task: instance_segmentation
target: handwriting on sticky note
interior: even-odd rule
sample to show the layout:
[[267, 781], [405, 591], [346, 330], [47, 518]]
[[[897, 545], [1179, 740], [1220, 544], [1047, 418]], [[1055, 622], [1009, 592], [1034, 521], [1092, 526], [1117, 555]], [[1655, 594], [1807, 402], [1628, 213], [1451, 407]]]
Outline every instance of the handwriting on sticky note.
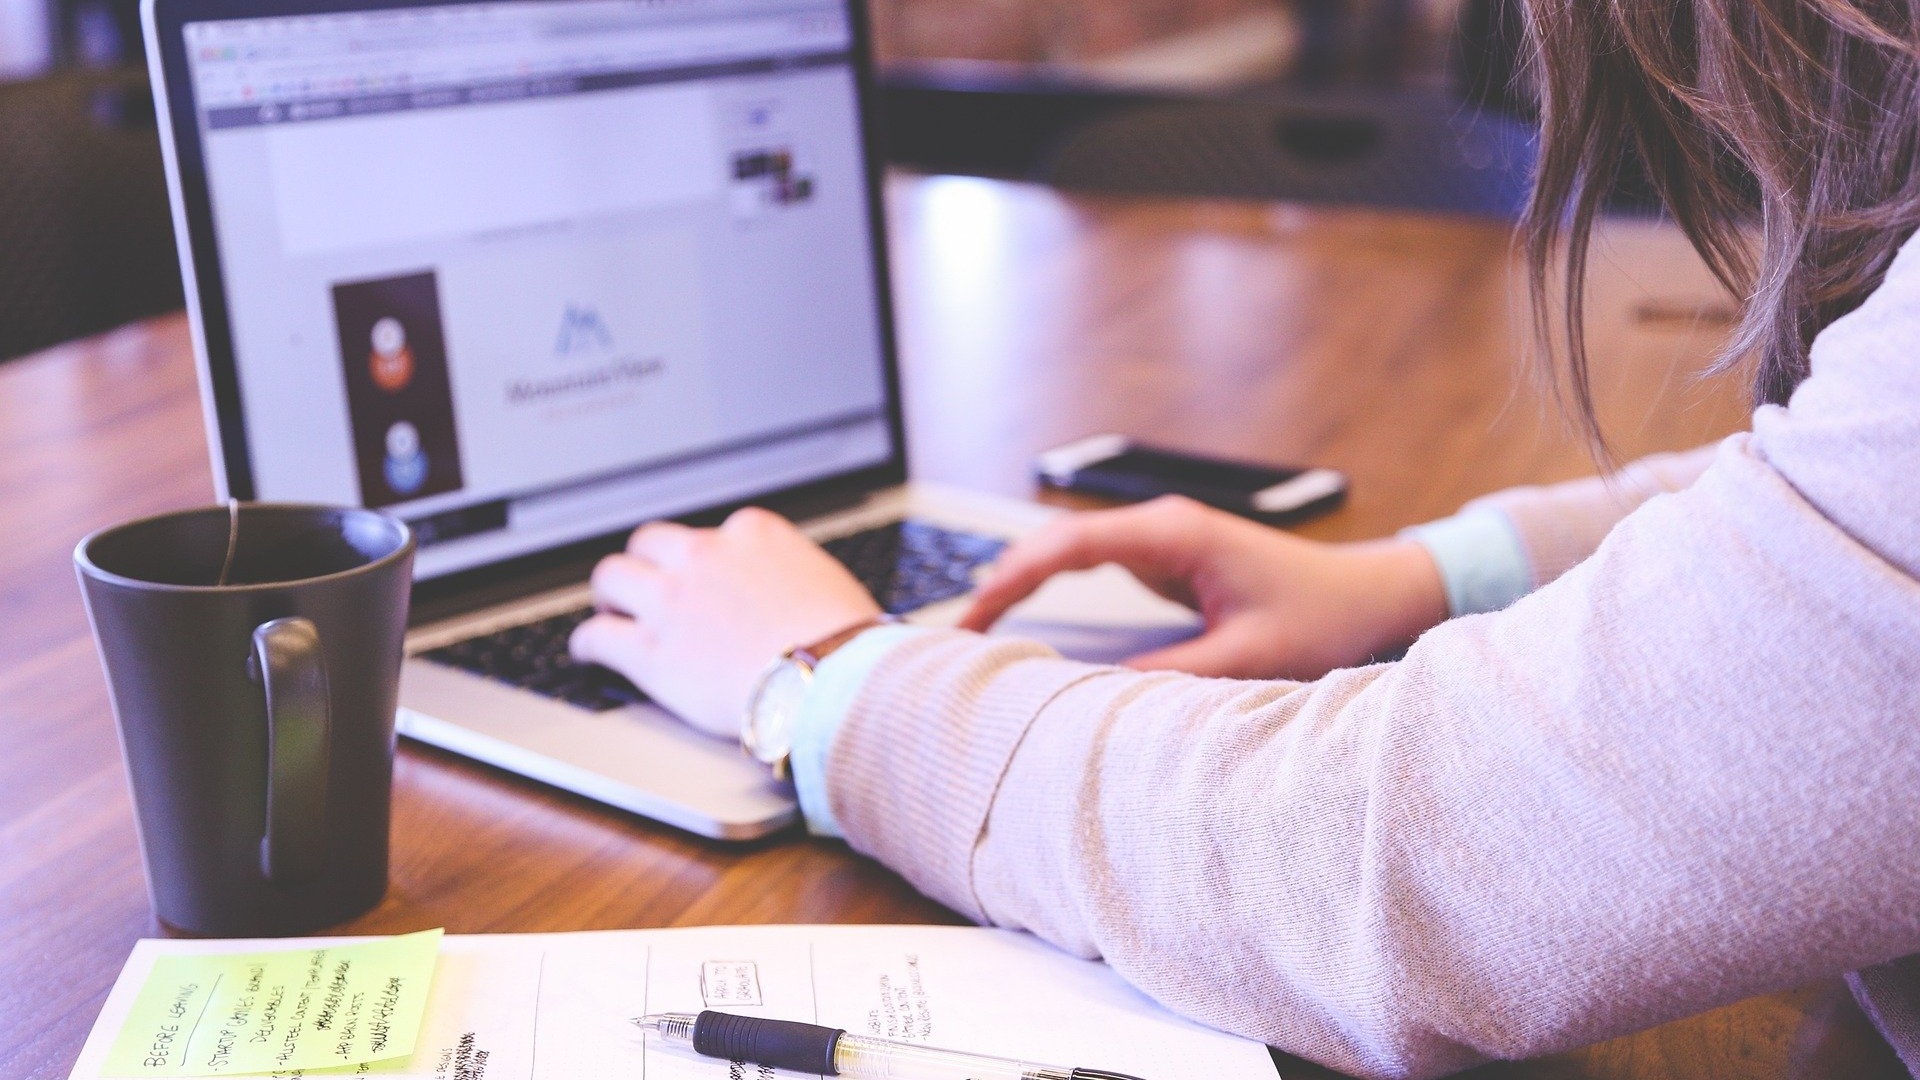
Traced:
[[439, 930], [318, 948], [239, 954], [168, 955], [157, 958], [108, 1056], [102, 1075], [118, 1077], [204, 1077], [345, 1067], [403, 1057], [413, 1052], [443, 933]]

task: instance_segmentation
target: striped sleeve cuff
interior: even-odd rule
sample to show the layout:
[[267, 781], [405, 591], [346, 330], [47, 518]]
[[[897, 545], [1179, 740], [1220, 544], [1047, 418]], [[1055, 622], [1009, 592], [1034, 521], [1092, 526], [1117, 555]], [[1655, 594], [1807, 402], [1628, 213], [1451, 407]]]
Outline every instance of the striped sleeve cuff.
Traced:
[[1492, 507], [1476, 507], [1437, 521], [1404, 530], [1400, 535], [1420, 543], [1437, 563], [1446, 591], [1452, 617], [1501, 610], [1531, 591], [1531, 569], [1519, 533], [1505, 513]]
[[790, 762], [797, 800], [809, 831], [815, 835], [833, 837], [842, 835], [827, 795], [825, 780], [826, 764], [833, 740], [869, 675], [885, 654], [902, 641], [927, 630], [898, 624], [868, 629], [828, 655], [815, 670], [798, 715]]

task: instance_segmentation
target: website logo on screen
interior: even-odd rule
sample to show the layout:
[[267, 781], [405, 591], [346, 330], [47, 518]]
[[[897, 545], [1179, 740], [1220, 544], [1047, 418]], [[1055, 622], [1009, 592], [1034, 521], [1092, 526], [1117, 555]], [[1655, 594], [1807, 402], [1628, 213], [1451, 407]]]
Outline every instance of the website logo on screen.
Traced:
[[563, 313], [555, 348], [556, 354], [564, 359], [586, 354], [597, 354], [613, 349], [615, 342], [611, 332], [598, 309], [590, 305], [569, 303]]

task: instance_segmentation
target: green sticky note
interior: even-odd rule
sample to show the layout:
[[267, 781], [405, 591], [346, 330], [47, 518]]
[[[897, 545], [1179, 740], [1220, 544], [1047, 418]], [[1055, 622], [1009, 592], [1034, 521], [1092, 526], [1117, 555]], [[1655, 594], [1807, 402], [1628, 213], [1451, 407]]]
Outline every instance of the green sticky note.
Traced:
[[407, 1056], [414, 1050], [443, 932], [436, 930], [325, 947], [242, 954], [165, 955], [157, 958], [107, 1058], [101, 1074], [116, 1077], [205, 1077], [348, 1067]]

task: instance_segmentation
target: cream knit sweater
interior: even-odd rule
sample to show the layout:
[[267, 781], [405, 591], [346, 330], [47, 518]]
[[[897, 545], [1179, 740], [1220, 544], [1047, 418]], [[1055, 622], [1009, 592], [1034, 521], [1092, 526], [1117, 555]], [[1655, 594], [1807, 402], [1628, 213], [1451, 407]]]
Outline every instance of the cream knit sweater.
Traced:
[[1027, 929], [1077, 954], [1100, 957], [1167, 1006], [1211, 1024], [1363, 1076], [1435, 1076], [1487, 1059], [1541, 1055], [1920, 950], [1920, 243], [1905, 250], [1876, 296], [1820, 336], [1810, 376], [1786, 408], [1768, 407], [1705, 458], [1650, 460], [1614, 488], [1592, 482], [1494, 496], [1519, 529], [1540, 588], [1503, 612], [1458, 618], [1429, 632], [1399, 662], [1336, 672], [1314, 683], [1233, 682], [1078, 665], [1023, 643], [943, 631], [908, 639], [883, 657], [833, 742], [827, 765], [828, 796], [848, 840], [973, 919]]

